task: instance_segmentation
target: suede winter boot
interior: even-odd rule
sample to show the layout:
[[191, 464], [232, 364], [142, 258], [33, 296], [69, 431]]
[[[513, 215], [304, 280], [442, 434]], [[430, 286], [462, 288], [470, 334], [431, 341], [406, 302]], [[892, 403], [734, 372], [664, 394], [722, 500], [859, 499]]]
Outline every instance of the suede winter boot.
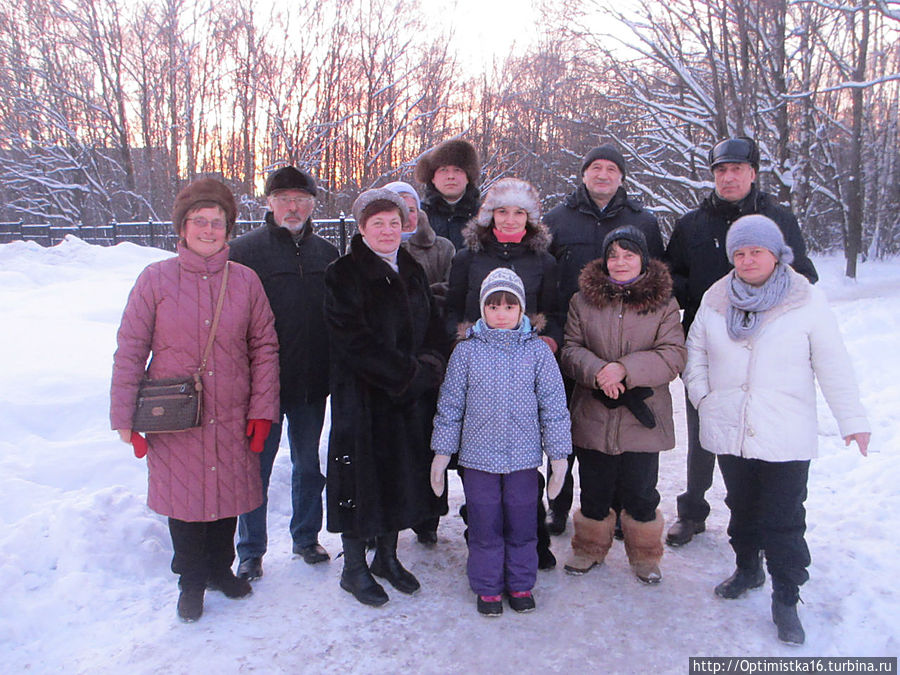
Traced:
[[784, 602], [777, 597], [777, 594], [773, 593], [771, 610], [773, 621], [777, 627], [778, 639], [785, 644], [798, 646], [804, 644], [805, 640], [805, 633], [797, 613], [797, 605], [796, 601], [792, 603]]
[[205, 590], [204, 586], [185, 586], [180, 584], [181, 590], [177, 604], [177, 612], [180, 619], [186, 623], [191, 623], [197, 621], [202, 615]]
[[210, 590], [221, 591], [226, 597], [234, 599], [249, 596], [252, 592], [252, 586], [246, 578], [236, 577], [230, 568], [225, 568], [227, 569], [211, 574], [206, 586]]
[[398, 559], [396, 553], [398, 537], [397, 531], [377, 537], [376, 552], [370, 568], [371, 573], [386, 580], [399, 591], [406, 594], [415, 594], [420, 588], [420, 584], [413, 574], [404, 568]]
[[572, 554], [565, 564], [565, 570], [568, 574], [577, 575], [582, 575], [586, 573], [596, 565], [602, 564], [612, 544], [616, 516], [614, 511], [610, 510], [606, 518], [602, 520], [595, 520], [584, 516], [580, 509], [573, 514], [574, 534], [572, 538]]
[[647, 584], [658, 584], [662, 579], [659, 563], [663, 554], [662, 536], [664, 527], [664, 520], [661, 511], [657, 510], [653, 521], [645, 522], [639, 522], [632, 518], [626, 511], [622, 509], [621, 520], [627, 557], [635, 574], [640, 581]]
[[386, 603], [389, 599], [382, 586], [375, 581], [366, 562], [366, 540], [346, 536], [342, 536], [344, 563], [340, 581], [341, 588], [349, 592], [360, 602], [364, 604], [377, 607]]
[[762, 566], [762, 551], [751, 555], [739, 556], [738, 563], [734, 573], [728, 578], [716, 586], [714, 591], [717, 596], [727, 599], [735, 599], [743, 595], [746, 591], [762, 586], [765, 581], [765, 573]]

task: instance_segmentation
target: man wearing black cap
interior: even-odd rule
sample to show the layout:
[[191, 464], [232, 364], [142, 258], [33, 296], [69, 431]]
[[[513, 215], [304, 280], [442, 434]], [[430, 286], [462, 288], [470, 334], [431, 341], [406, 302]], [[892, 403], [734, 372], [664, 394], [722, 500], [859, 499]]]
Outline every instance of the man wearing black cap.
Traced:
[[[756, 142], [747, 136], [722, 140], [710, 150], [708, 159], [715, 183], [715, 190], [703, 200], [698, 209], [689, 212], [677, 221], [666, 251], [666, 258], [672, 273], [675, 296], [684, 312], [682, 323], [687, 334], [704, 294], [709, 287], [732, 269], [725, 251], [726, 235], [731, 224], [740, 217], [749, 214], [763, 214], [777, 223], [794, 254], [793, 268], [814, 283], [818, 278], [814, 265], [807, 256], [805, 244], [796, 217], [789, 209], [779, 205], [773, 196], [758, 189], [756, 182], [760, 156]], [[667, 543], [672, 546], [680, 546], [689, 542], [695, 534], [705, 531], [705, 520], [711, 508], [704, 496], [712, 483], [716, 456], [700, 447], [698, 412], [685, 396], [688, 434], [687, 490], [677, 498], [678, 519], [668, 532]]]
[[[268, 209], [264, 225], [235, 239], [230, 245], [230, 258], [254, 270], [261, 279], [275, 317], [275, 326], [279, 342], [281, 419], [287, 418], [292, 467], [292, 515], [290, 526], [294, 552], [310, 565], [329, 560], [329, 555], [317, 541], [323, 518], [322, 493], [325, 483], [319, 463], [319, 439], [323, 425], [329, 373], [328, 346], [323, 310], [325, 268], [340, 255], [334, 246], [313, 232], [311, 215], [315, 206], [316, 184], [312, 176], [290, 165], [270, 173], [265, 186]], [[238, 575], [252, 580], [263, 576], [261, 559], [267, 550], [267, 490], [273, 465], [280, 443], [282, 427], [281, 423], [273, 425], [260, 458], [264, 500], [260, 508], [239, 517]]]
[[421, 156], [416, 165], [414, 178], [425, 186], [425, 195], [421, 207], [428, 217], [429, 223], [437, 236], [450, 239], [457, 251], [464, 247], [461, 229], [477, 214], [480, 204], [480, 192], [477, 185], [480, 175], [480, 165], [475, 148], [466, 141], [457, 139], [443, 142]]
[[[641, 231], [645, 237], [650, 256], [656, 259], [663, 258], [664, 247], [657, 219], [638, 202], [629, 198], [623, 185], [627, 172], [625, 159], [617, 148], [608, 143], [591, 149], [583, 159], [581, 169], [582, 183], [558, 205], [545, 215], [544, 221], [552, 233], [550, 252], [557, 258], [560, 295], [560, 307], [567, 312], [570, 299], [578, 289], [578, 277], [585, 265], [595, 259], [603, 256], [602, 244], [607, 234], [618, 227], [630, 225]], [[554, 534], [562, 534], [573, 499], [573, 481], [571, 477], [571, 464], [574, 453], [570, 457], [570, 467], [561, 494], [551, 502], [547, 528]], [[567, 392], [571, 393], [573, 385], [572, 381], [566, 381]]]

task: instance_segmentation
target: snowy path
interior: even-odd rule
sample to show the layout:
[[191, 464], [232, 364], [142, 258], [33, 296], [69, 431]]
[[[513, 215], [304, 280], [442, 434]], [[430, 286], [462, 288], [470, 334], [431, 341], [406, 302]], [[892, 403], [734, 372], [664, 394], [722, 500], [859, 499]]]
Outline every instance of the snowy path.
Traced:
[[[690, 655], [897, 655], [900, 649], [895, 578], [900, 567], [897, 531], [900, 518], [897, 409], [900, 402], [900, 266], [895, 262], [862, 264], [859, 285], [841, 283], [839, 258], [816, 260], [841, 321], [875, 431], [874, 452], [867, 460], [843, 448], [831, 416], [821, 407], [820, 459], [813, 463], [807, 508], [813, 564], [800, 611], [808, 634], [808, 645], [794, 650], [777, 643], [769, 616], [769, 586], [732, 603], [714, 598], [711, 587], [731, 572], [732, 560], [725, 533], [727, 514], [719, 475], [710, 497], [713, 508], [707, 531], [683, 550], [666, 550], [661, 586], [644, 588], [630, 574], [621, 542], [615, 545], [605, 565], [580, 578], [567, 577], [560, 569], [538, 573], [537, 612], [488, 620], [477, 616], [464, 574], [466, 553], [456, 509], [463, 495], [459, 482], [451, 477], [451, 515], [442, 521], [438, 547], [426, 551], [409, 532], [401, 534], [400, 557], [422, 582], [423, 591], [411, 598], [387, 588], [392, 600], [383, 609], [364, 608], [338, 587], [340, 561], [312, 568], [291, 557], [289, 535], [289, 460], [283, 451], [276, 464], [270, 495], [270, 549], [265, 561], [266, 574], [247, 600], [233, 601], [208, 593], [204, 618], [190, 626], [175, 619], [176, 582], [168, 569], [171, 553], [165, 520], [146, 509], [146, 467], [107, 429], [108, 381], [116, 328], [125, 297], [141, 267], [164, 253], [125, 245], [108, 250], [74, 241], [47, 250], [20, 243], [0, 246], [0, 311], [3, 327], [0, 355], [0, 547], [0, 661], [3, 672], [141, 673], [248, 672], [552, 672], [685, 673]], [[684, 481], [683, 406], [680, 381], [673, 384], [680, 447], [662, 456], [660, 478], [663, 512], [670, 521]], [[553, 547], [562, 563], [572, 526], [565, 536], [554, 538]], [[325, 533], [321, 541], [333, 555], [339, 550], [339, 537]]]

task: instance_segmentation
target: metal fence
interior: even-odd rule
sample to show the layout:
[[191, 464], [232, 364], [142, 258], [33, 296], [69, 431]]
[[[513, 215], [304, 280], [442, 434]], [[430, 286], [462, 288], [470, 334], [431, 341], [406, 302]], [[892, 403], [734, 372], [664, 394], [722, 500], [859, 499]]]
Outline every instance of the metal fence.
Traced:
[[[0, 244], [19, 240], [34, 241], [42, 246], [49, 247], [57, 244], [70, 234], [88, 243], [105, 246], [110, 246], [125, 242], [154, 247], [172, 251], [176, 250], [177, 238], [173, 230], [171, 221], [149, 221], [135, 222], [113, 222], [100, 226], [29, 224], [21, 222], [0, 222]], [[342, 254], [346, 251], [349, 239], [356, 230], [355, 220], [341, 216], [336, 219], [321, 219], [313, 221], [314, 231], [334, 244]], [[263, 221], [239, 221], [235, 225], [234, 237], [263, 225]]]

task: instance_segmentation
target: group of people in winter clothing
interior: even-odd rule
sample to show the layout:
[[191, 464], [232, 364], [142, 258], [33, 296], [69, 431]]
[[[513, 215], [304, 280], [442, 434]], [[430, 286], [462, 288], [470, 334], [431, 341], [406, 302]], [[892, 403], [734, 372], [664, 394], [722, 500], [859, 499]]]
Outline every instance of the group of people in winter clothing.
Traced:
[[[331, 559], [318, 540], [326, 492], [328, 530], [341, 534], [344, 560], [339, 586], [368, 606], [389, 601], [379, 577], [402, 593], [414, 594], [421, 583], [397, 558], [398, 532], [412, 528], [423, 545], [436, 544], [439, 517], [447, 512], [447, 470], [455, 465], [464, 486], [469, 583], [481, 615], [499, 616], [505, 599], [515, 612], [533, 611], [537, 569], [555, 567], [549, 535], [564, 533], [574, 497], [573, 460], [578, 462], [580, 497], [565, 572], [581, 576], [603, 562], [619, 530], [635, 577], [647, 585], [661, 582], [664, 526], [657, 486], [660, 453], [676, 446], [670, 383], [681, 374], [686, 388], [688, 431], [688, 492], [678, 497], [678, 519], [664, 540], [682, 546], [704, 530], [709, 507], [704, 500], [717, 454], [726, 486], [736, 573], [715, 587], [716, 596], [732, 599], [764, 583], [763, 558], [773, 579], [772, 615], [782, 641], [802, 644], [805, 635], [795, 609], [809, 562], [804, 507], [809, 461], [816, 453], [815, 379], [819, 382], [846, 440], [867, 451], [869, 428], [837, 324], [815, 282], [796, 219], [756, 185], [759, 155], [751, 138], [733, 138], [714, 145], [709, 157], [716, 188], [697, 210], [680, 219], [666, 248], [656, 218], [625, 193], [626, 160], [613, 145], [591, 149], [582, 161], [580, 186], [543, 218], [535, 187], [514, 177], [497, 180], [480, 199], [478, 153], [464, 140], [445, 141], [420, 158], [414, 175], [426, 187], [424, 199], [406, 182], [362, 192], [352, 206], [358, 229], [345, 256], [311, 230], [317, 187], [311, 175], [290, 166], [271, 173], [265, 187], [269, 208], [264, 226], [227, 244], [237, 211], [227, 187], [207, 178], [190, 183], [177, 197], [172, 223], [181, 239], [177, 256], [144, 269], [129, 297], [118, 336], [112, 383], [111, 427], [149, 459], [149, 506], [169, 518], [181, 593], [177, 613], [186, 622], [200, 618], [206, 588], [242, 598], [261, 575], [266, 545], [266, 492], [285, 417], [292, 462], [292, 550], [310, 565]], [[204, 414], [200, 427], [141, 437], [131, 429], [140, 379], [179, 375], [197, 367], [220, 293], [226, 299], [211, 358], [203, 373]], [[332, 423], [325, 477], [318, 464], [318, 443], [329, 393]], [[544, 512], [542, 465], [546, 454], [549, 513]], [[239, 529], [237, 576], [233, 572], [235, 524]]]

